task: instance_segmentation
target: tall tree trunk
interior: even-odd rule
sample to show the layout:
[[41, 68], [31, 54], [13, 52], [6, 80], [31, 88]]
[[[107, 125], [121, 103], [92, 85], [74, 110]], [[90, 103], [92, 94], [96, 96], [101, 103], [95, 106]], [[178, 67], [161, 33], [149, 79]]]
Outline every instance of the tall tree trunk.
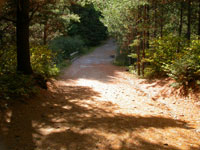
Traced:
[[163, 19], [164, 21], [163, 17], [164, 16], [163, 12], [164, 14], [163, 9], [162, 7], [164, 6], [161, 6], [161, 11], [160, 24], [160, 37], [163, 37], [163, 26], [164, 28]]
[[145, 64], [143, 59], [145, 59], [145, 54], [146, 42], [145, 37], [146, 39], [146, 34], [144, 30], [143, 35], [142, 48], [142, 73], [143, 77], [144, 75]]
[[43, 35], [44, 33], [43, 38], [43, 44], [46, 45], [47, 43], [47, 33], [48, 27], [46, 22], [44, 25], [44, 31]]
[[143, 58], [142, 65], [142, 75], [144, 76], [145, 62], [144, 63], [145, 55], [146, 44], [147, 26], [146, 28], [147, 24], [147, 5], [145, 5], [144, 8], [144, 14], [143, 19], [144, 17], [143, 22], [145, 26], [143, 30], [143, 39], [142, 54], [142, 60]]
[[[148, 26], [147, 31], [147, 35], [146, 48], [149, 49], [149, 45], [150, 33], [150, 7], [148, 3], [147, 8], [147, 22]], [[148, 2], [149, 2], [149, 1], [148, 0]]]
[[199, 4], [198, 17], [199, 21], [198, 19], [198, 35], [200, 40], [200, 0], [199, 0]]
[[156, 37], [157, 33], [157, 2], [155, 0], [154, 5], [154, 37]]
[[187, 27], [187, 35], [186, 36], [189, 41], [191, 38], [191, 0], [188, 0], [188, 11], [187, 20], [188, 18]]
[[31, 67], [30, 58], [29, 38], [29, 0], [17, 0], [17, 13], [16, 30], [17, 48], [17, 71], [21, 72], [25, 74], [32, 74], [33, 72]]
[[[129, 52], [128, 51], [129, 55], [132, 51], [129, 47], [129, 46], [133, 41], [133, 35], [134, 37], [133, 33], [134, 35], [132, 26], [129, 26], [129, 30], [128, 39], [128, 43], [127, 48], [128, 46]], [[130, 66], [133, 62], [133, 58], [129, 57], [129, 64]]]
[[[141, 41], [139, 45], [137, 45], [137, 73], [139, 77], [141, 74], [141, 62], [140, 53], [141, 45]], [[139, 31], [138, 30], [138, 24], [142, 23], [140, 22], [142, 21], [138, 21], [136, 24], [136, 26], [137, 38], [139, 37], [140, 38], [140, 36], [141, 32]], [[137, 20], [140, 20], [140, 16], [141, 18], [140, 14], [140, 10], [141, 10], [139, 6], [138, 8], [138, 13], [137, 18], [138, 16]], [[140, 40], [138, 39], [136, 39], [138, 40]]]
[[183, 36], [182, 35], [183, 21], [183, 12], [184, 2], [181, 2], [180, 11], [180, 17], [179, 30], [179, 37]]
[[138, 76], [142, 75], [139, 73], [141, 72], [140, 69], [140, 62], [141, 64], [140, 55], [140, 45], [141, 45], [140, 43], [137, 47], [137, 70]]
[[[183, 9], [184, 5], [184, 2], [182, 1], [180, 5], [180, 16], [179, 29], [179, 37], [183, 36], [182, 35], [183, 21], [183, 11], [184, 7]], [[177, 53], [181, 52], [180, 51], [180, 43], [179, 41], [178, 46]]]

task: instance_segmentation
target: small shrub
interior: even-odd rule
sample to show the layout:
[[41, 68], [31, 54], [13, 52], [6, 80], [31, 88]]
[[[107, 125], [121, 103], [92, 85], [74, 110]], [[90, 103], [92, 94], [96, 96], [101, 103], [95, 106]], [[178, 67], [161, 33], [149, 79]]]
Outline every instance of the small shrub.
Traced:
[[7, 47], [4, 51], [1, 51], [1, 55], [0, 59], [4, 60], [0, 62], [0, 99], [8, 99], [25, 97], [29, 97], [37, 92], [38, 86], [42, 87], [43, 88], [47, 88], [46, 85], [46, 78], [48, 78], [55, 75], [59, 72], [59, 70], [55, 64], [56, 54], [54, 53], [49, 49], [45, 46], [32, 46], [30, 50], [31, 52], [31, 63], [35, 74], [31, 76], [24, 75], [22, 74], [16, 73], [16, 64], [17, 66], [16, 59], [17, 55], [16, 54], [16, 50], [15, 46], [9, 46], [11, 47]]
[[40, 74], [47, 78], [53, 76], [57, 75], [59, 72], [59, 70], [56, 64], [56, 58], [57, 60], [56, 54], [52, 52], [53, 51], [49, 49], [45, 46], [32, 46], [31, 51], [31, 61], [32, 67], [34, 71], [36, 74]]
[[167, 64], [163, 65], [164, 70], [166, 71], [169, 76], [176, 80], [177, 84], [178, 83], [185, 88], [192, 87], [196, 86], [198, 84], [197, 81], [200, 80], [200, 41], [198, 40], [193, 40], [190, 45], [189, 45], [185, 48], [185, 52], [184, 53], [183, 52], [181, 57], [177, 57], [171, 64]]
[[132, 66], [128, 66], [128, 68], [127, 68], [130, 73], [135, 74], [136, 74], [136, 66], [130, 65]]
[[154, 69], [156, 68], [146, 67], [144, 71], [145, 74], [144, 75], [145, 78], [149, 78], [149, 79], [158, 77], [159, 76], [165, 76], [157, 73], [159, 72], [156, 70]]
[[1, 50], [0, 48], [0, 75], [2, 75], [8, 73], [14, 73], [16, 70], [17, 59], [16, 54], [16, 47], [14, 46], [6, 46], [7, 47], [3, 47]]
[[129, 66], [130, 65], [129, 60], [130, 60], [128, 55], [128, 51], [126, 50], [122, 50], [119, 48], [118, 47], [117, 52], [114, 62], [114, 65], [121, 66]]
[[53, 51], [57, 53], [57, 59], [58, 57], [57, 63], [61, 62], [65, 59], [70, 59], [70, 54], [76, 51], [80, 52], [80, 54], [83, 50], [85, 45], [83, 41], [83, 40], [80, 39], [80, 37], [68, 37], [62, 36], [57, 38], [56, 38], [52, 41], [50, 43], [49, 48], [53, 50]]
[[170, 64], [179, 57], [179, 55], [184, 51], [186, 44], [187, 46], [187, 41], [183, 38], [170, 35], [160, 38], [156, 39], [150, 42], [150, 49], [147, 49], [146, 52], [146, 57], [145, 61], [150, 64], [149, 66], [153, 71], [155, 74], [166, 75], [165, 68], [164, 70], [163, 65]]
[[114, 61], [114, 64], [118, 66], [128, 66], [129, 64], [129, 63], [128, 59], [127, 54], [121, 54], [117, 55]]
[[[48, 77], [56, 75], [59, 71], [55, 63], [57, 58], [55, 53], [54, 53], [49, 49], [45, 46], [31, 46], [30, 50], [31, 54], [31, 64], [33, 69], [36, 74], [41, 74], [46, 77]], [[17, 61], [17, 57], [16, 48], [15, 46], [4, 47], [5, 50], [0, 50], [0, 75], [9, 74], [11, 73], [12, 74], [16, 72]]]

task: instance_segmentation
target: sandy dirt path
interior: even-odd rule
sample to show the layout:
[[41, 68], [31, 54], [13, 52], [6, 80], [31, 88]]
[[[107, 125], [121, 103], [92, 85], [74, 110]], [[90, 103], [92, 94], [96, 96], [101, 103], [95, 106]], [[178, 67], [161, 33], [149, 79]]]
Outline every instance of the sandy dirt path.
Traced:
[[[59, 78], [48, 83], [49, 91], [42, 91], [41, 95], [25, 103], [17, 102], [8, 109], [0, 116], [2, 121], [1, 126], [0, 135], [2, 139], [0, 150], [95, 150], [200, 150], [200, 107], [186, 99], [180, 100], [171, 96], [166, 96], [170, 90], [166, 91], [164, 86], [167, 80], [159, 80], [148, 82], [126, 72], [124, 68], [112, 65], [113, 58], [109, 57], [115, 53], [116, 46], [113, 40], [109, 40], [103, 45], [99, 47], [92, 53], [77, 60], [68, 68], [64, 70]], [[161, 94], [165, 89], [165, 95]]]

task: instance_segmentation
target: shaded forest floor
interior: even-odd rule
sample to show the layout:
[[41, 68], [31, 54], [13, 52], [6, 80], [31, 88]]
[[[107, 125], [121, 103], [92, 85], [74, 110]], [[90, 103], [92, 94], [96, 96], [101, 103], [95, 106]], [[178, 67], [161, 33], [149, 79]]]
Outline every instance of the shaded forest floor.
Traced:
[[105, 44], [98, 48], [92, 53], [77, 60], [68, 68], [64, 70], [59, 78], [48, 82], [49, 91], [42, 90], [40, 95], [24, 103], [17, 101], [14, 103], [10, 104], [1, 111], [0, 116], [0, 150], [95, 150], [200, 150], [200, 102], [186, 98], [182, 98], [176, 95], [173, 88], [169, 87], [171, 80], [167, 79], [159, 79], [151, 81], [139, 78], [126, 72], [124, 68], [112, 65], [113, 58], [109, 57], [115, 53], [116, 45], [111, 39]]

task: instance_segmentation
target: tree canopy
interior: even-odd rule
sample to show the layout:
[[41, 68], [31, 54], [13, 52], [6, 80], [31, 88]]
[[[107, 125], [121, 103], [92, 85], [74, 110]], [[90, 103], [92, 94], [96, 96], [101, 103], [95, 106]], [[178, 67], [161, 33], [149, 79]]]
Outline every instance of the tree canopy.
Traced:
[[[11, 45], [15, 45], [17, 50], [17, 60], [12, 63], [17, 62], [17, 70], [26, 74], [32, 74], [31, 57], [32, 55], [30, 50], [33, 45], [48, 45], [53, 39], [54, 47], [60, 43], [64, 45], [70, 45], [71, 41], [76, 40], [79, 46], [79, 51], [85, 51], [80, 49], [83, 45], [90, 46], [96, 45], [106, 38], [107, 34], [113, 37], [117, 41], [119, 49], [115, 63], [119, 64], [128, 65], [131, 71], [137, 71], [137, 75], [148, 76], [155, 76], [159, 75], [172, 77], [183, 85], [196, 85], [199, 79], [200, 59], [199, 54], [200, 18], [200, 1], [194, 0], [117, 0], [109, 0], [105, 1], [93, 0], [31, 0], [25, 1], [19, 0], [17, 1], [7, 0], [4, 4], [0, 18], [0, 37], [4, 37], [0, 40], [0, 46], [2, 53], [5, 57], [6, 50]], [[70, 46], [64, 50], [57, 49], [58, 53], [66, 55], [58, 58], [68, 58]], [[68, 36], [71, 39], [64, 41]], [[187, 65], [182, 59], [186, 59]], [[4, 68], [8, 65], [3, 65]]]

